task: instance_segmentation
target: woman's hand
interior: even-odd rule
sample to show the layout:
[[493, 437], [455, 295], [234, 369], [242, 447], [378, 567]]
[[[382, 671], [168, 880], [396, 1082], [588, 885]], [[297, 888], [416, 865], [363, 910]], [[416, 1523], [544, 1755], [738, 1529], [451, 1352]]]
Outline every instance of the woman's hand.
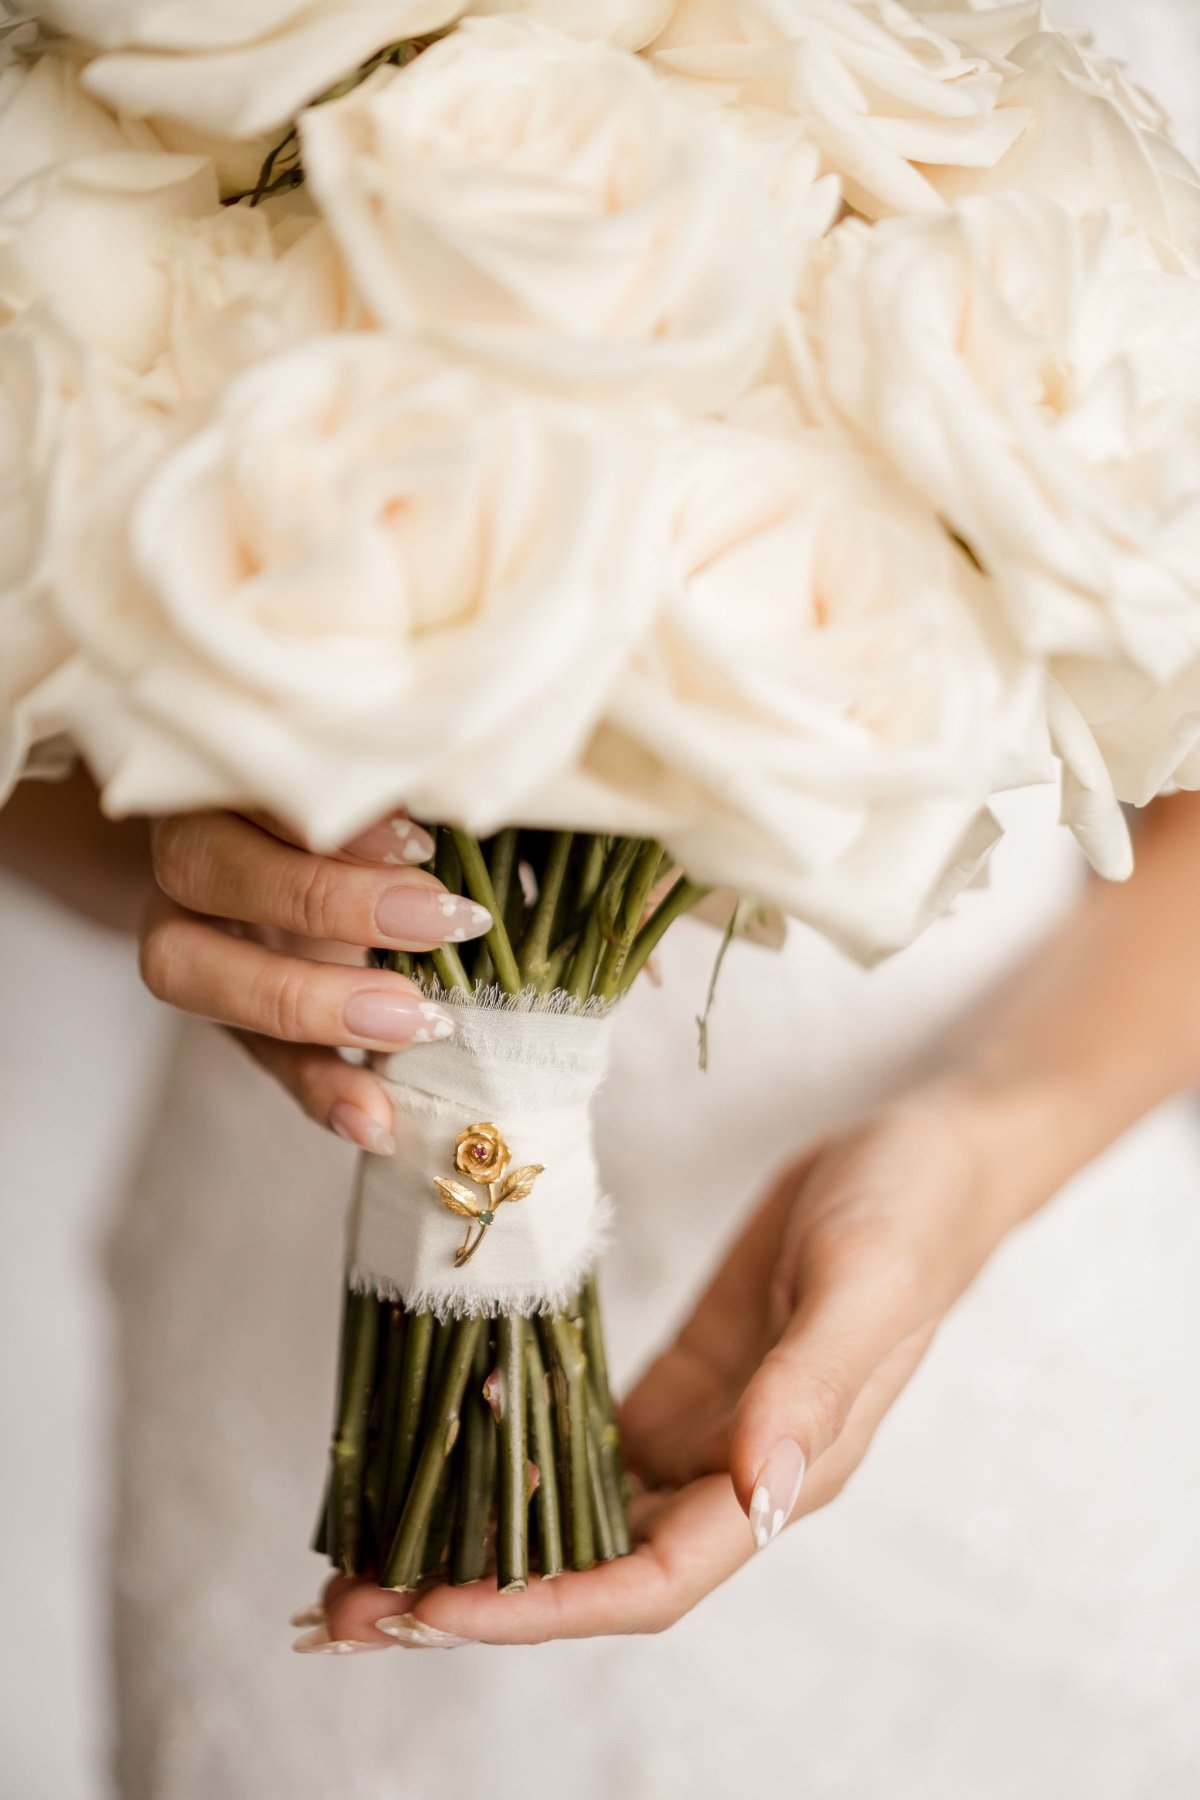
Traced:
[[981, 1088], [945, 1082], [917, 1091], [850, 1135], [825, 1146], [785, 1173], [758, 1208], [675, 1341], [646, 1373], [622, 1411], [623, 1446], [630, 1468], [648, 1489], [633, 1508], [640, 1543], [633, 1555], [594, 1570], [531, 1583], [524, 1595], [498, 1594], [491, 1583], [462, 1588], [439, 1586], [398, 1602], [395, 1594], [338, 1578], [326, 1592], [327, 1620], [297, 1647], [326, 1652], [351, 1640], [380, 1649], [390, 1635], [406, 1645], [441, 1646], [446, 1640], [525, 1644], [556, 1637], [658, 1631], [674, 1623], [794, 1520], [834, 1499], [861, 1461], [879, 1424], [921, 1360], [942, 1319], [1007, 1230], [1044, 1196], [1036, 1152], [1023, 1159], [1019, 1144], [1040, 1134], [1026, 1100], [1011, 1113]]
[[492, 924], [486, 909], [449, 891], [418, 865], [433, 856], [432, 838], [405, 818], [393, 818], [373, 827], [335, 856], [318, 856], [286, 841], [273, 830], [225, 812], [169, 817], [154, 828], [152, 850], [158, 893], [147, 914], [141, 934], [141, 972], [150, 991], [170, 1005], [229, 1025], [253, 1056], [290, 1091], [310, 1117], [367, 1151], [393, 1152], [391, 1104], [370, 1070], [343, 1060], [338, 1049], [389, 1051], [451, 1035], [454, 1016], [396, 973], [365, 967], [366, 948], [421, 951], [478, 937]]

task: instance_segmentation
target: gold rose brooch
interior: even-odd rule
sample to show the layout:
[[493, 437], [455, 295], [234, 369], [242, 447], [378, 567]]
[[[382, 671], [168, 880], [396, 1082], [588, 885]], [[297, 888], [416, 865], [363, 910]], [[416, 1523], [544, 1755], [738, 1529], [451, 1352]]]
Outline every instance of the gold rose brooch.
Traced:
[[468, 1128], [459, 1134], [455, 1142], [455, 1165], [457, 1170], [486, 1191], [486, 1201], [451, 1178], [435, 1178], [434, 1185], [442, 1204], [455, 1214], [470, 1219], [477, 1228], [473, 1235], [472, 1226], [468, 1226], [466, 1238], [455, 1255], [455, 1267], [462, 1267], [474, 1255], [495, 1218], [499, 1205], [521, 1200], [530, 1193], [537, 1178], [544, 1170], [542, 1165], [532, 1164], [508, 1171], [510, 1152], [495, 1123], [481, 1123]]

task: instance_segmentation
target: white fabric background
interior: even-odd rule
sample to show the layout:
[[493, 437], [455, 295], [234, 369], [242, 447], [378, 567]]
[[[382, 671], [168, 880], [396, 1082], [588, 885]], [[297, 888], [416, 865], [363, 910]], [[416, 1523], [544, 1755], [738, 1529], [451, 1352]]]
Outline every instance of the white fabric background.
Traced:
[[[952, 1321], [849, 1492], [663, 1640], [486, 1656], [289, 1659], [283, 1615], [309, 1594], [317, 1566], [295, 1546], [308, 1524], [328, 1383], [346, 1155], [310, 1131], [207, 1030], [179, 1031], [137, 992], [128, 949], [6, 887], [0, 893], [0, 1165], [8, 1245], [0, 1273], [0, 1429], [5, 1471], [0, 1557], [0, 1793], [15, 1800], [97, 1800], [110, 1791], [109, 1476], [114, 1372], [122, 1375], [119, 1664], [127, 1707], [125, 1800], [409, 1800], [485, 1787], [493, 1800], [570, 1788], [582, 1800], [776, 1790], [819, 1800], [1187, 1800], [1200, 1791], [1196, 1392], [1200, 1383], [1200, 1137], [1190, 1103], [1164, 1109], [1012, 1243]], [[612, 1338], [627, 1370], [708, 1258], [757, 1171], [886, 1078], [943, 1019], [1005, 967], [1069, 898], [1075, 867], [1047, 821], [1001, 855], [996, 886], [910, 956], [865, 979], [802, 937], [779, 968], [747, 952], [729, 968], [715, 1019], [714, 1070], [697, 1090], [690, 1019], [712, 944], [684, 931], [669, 956], [667, 991], [642, 993], [624, 1024], [622, 1062], [608, 1099], [608, 1178], [624, 1210], [609, 1283]], [[1199, 135], [1200, 11], [1192, 0], [1073, 0], [1058, 16], [1092, 23]], [[226, 1278], [225, 1233], [240, 1219], [276, 1273], [265, 1305]], [[114, 1339], [109, 1276], [123, 1304], [123, 1330]], [[523, 1754], [519, 1731], [535, 1720], [541, 1749]], [[471, 1748], [482, 1688], [491, 1702]]]

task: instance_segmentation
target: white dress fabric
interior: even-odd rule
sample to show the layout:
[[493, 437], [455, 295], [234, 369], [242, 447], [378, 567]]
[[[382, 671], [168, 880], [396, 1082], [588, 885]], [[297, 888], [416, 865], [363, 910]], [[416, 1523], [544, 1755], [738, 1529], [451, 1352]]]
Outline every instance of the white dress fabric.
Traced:
[[[1199, 1435], [1194, 1426], [1200, 1367], [1200, 1127], [1191, 1101], [1164, 1107], [1007, 1244], [948, 1323], [838, 1504], [794, 1529], [672, 1632], [656, 1638], [334, 1659], [292, 1657], [286, 1615], [313, 1597], [324, 1566], [304, 1548], [317, 1503], [330, 1405], [349, 1156], [298, 1117], [216, 1032], [192, 1027], [180, 1037], [165, 1107], [110, 1258], [120, 1334], [119, 1487], [115, 1505], [115, 1659], [121, 1800], [412, 1800], [486, 1792], [494, 1800], [570, 1791], [573, 1800], [722, 1800], [747, 1788], [822, 1800], [1193, 1800], [1200, 1787]], [[898, 1080], [940, 1028], [1016, 962], [1075, 898], [1082, 873], [1045, 797], [1019, 799], [1020, 827], [997, 855], [993, 881], [910, 953], [868, 976], [801, 931], [780, 960], [746, 946], [728, 960], [712, 1021], [711, 1070], [698, 1073], [694, 1030], [716, 939], [692, 925], [667, 942], [661, 989], [646, 986], [622, 1009], [601, 1113], [602, 1163], [619, 1215], [604, 1282], [615, 1372], [625, 1377], [671, 1326], [748, 1200], [778, 1162]]]

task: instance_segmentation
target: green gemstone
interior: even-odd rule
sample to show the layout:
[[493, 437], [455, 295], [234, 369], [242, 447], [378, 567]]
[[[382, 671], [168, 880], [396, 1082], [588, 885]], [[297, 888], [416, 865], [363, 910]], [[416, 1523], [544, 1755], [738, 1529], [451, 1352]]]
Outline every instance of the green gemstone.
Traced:
[[478, 1215], [481, 1224], [487, 1226], [494, 1222], [495, 1216], [494, 1211], [487, 1210]]

